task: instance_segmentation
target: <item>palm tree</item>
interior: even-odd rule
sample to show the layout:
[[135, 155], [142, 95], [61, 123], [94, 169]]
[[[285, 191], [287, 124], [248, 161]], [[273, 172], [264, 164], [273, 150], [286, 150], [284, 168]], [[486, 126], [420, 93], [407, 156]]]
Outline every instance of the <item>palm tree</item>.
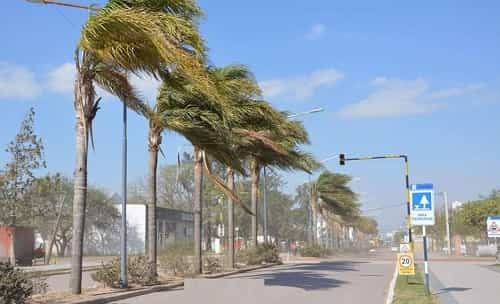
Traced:
[[155, 0], [134, 1], [126, 0], [111, 0], [105, 7], [90, 17], [84, 26], [75, 56], [77, 74], [75, 84], [76, 140], [76, 162], [73, 207], [73, 230], [71, 288], [74, 294], [81, 294], [81, 274], [87, 186], [87, 159], [89, 138], [92, 143], [92, 123], [99, 108], [99, 100], [96, 96], [94, 83], [117, 96], [130, 107], [141, 113], [145, 111], [142, 102], [128, 81], [129, 73], [145, 73], [155, 76], [166, 74], [169, 67], [174, 67], [195, 80], [195, 84], [210, 92], [210, 85], [204, 74], [201, 61], [203, 54], [198, 54], [197, 50], [204, 49], [203, 43], [195, 23], [189, 21], [186, 17], [195, 14], [197, 6], [190, 0], [169, 1]]
[[[324, 171], [318, 178], [316, 182], [312, 184], [311, 195], [311, 208], [314, 214], [313, 232], [316, 237], [317, 233], [316, 228], [317, 226], [316, 221], [319, 213], [321, 213], [329, 218], [332, 222], [336, 222], [341, 225], [354, 222], [358, 217], [360, 212], [357, 200], [357, 196], [348, 185], [351, 180], [351, 177], [347, 175], [333, 173], [329, 171]], [[318, 202], [319, 198], [323, 204], [319, 205]], [[314, 237], [312, 241], [316, 241]]]
[[[245, 173], [239, 160], [245, 158], [244, 150], [260, 151], [262, 149], [278, 150], [265, 133], [254, 131], [260, 127], [271, 128], [277, 117], [281, 117], [281, 113], [275, 111], [268, 103], [251, 100], [259, 95], [260, 91], [255, 80], [247, 68], [241, 65], [230, 65], [222, 68], [208, 67], [207, 71], [220, 96], [219, 100], [213, 100], [205, 94], [191, 90], [189, 83], [180, 84], [172, 81], [162, 86], [162, 101], [161, 105], [171, 113], [185, 114], [167, 122], [173, 124], [172, 128], [183, 135], [192, 143], [194, 148], [195, 192], [193, 196], [195, 251], [195, 272], [201, 272], [201, 217], [202, 213], [201, 202], [202, 177], [204, 173], [228, 196], [230, 215], [230, 243], [234, 239], [232, 223], [233, 202], [237, 202], [247, 213], [251, 213], [250, 209], [244, 205], [234, 193], [233, 188], [234, 172]], [[227, 176], [228, 182], [225, 186], [221, 179], [211, 173], [210, 163], [211, 158], [227, 166]], [[234, 265], [234, 247], [230, 245], [230, 265]]]
[[202, 269], [201, 239], [202, 197], [202, 182], [204, 173], [226, 194], [248, 211], [240, 200], [221, 180], [211, 173], [209, 157], [231, 167], [240, 172], [244, 171], [236, 153], [230, 149], [230, 141], [231, 137], [221, 110], [226, 104], [227, 100], [223, 98], [215, 100], [197, 90], [193, 90], [192, 84], [179, 74], [172, 77], [168, 81], [164, 80], [158, 95], [157, 112], [161, 114], [161, 127], [179, 133], [192, 143], [194, 151], [194, 188], [193, 200], [195, 251], [194, 268], [196, 273], [201, 273]]
[[304, 128], [300, 123], [293, 121], [288, 121], [284, 112], [279, 120], [275, 121], [275, 126], [269, 137], [277, 146], [281, 148], [281, 151], [262, 149], [256, 153], [251, 152], [252, 156], [250, 163], [251, 185], [251, 205], [253, 214], [251, 229], [253, 245], [257, 245], [258, 220], [257, 216], [258, 212], [258, 200], [260, 171], [263, 166], [275, 167], [286, 170], [291, 170], [295, 169], [302, 170], [309, 173], [319, 165], [310, 154], [301, 151], [297, 149], [297, 145], [309, 143], [308, 136]]

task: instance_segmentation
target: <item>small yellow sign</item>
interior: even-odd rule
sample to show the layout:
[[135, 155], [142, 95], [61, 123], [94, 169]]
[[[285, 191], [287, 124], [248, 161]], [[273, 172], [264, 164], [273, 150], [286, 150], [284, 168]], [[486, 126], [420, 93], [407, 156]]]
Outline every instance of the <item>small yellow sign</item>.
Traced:
[[415, 275], [415, 273], [414, 258], [413, 253], [401, 253], [397, 255], [398, 265], [398, 271], [399, 275]]

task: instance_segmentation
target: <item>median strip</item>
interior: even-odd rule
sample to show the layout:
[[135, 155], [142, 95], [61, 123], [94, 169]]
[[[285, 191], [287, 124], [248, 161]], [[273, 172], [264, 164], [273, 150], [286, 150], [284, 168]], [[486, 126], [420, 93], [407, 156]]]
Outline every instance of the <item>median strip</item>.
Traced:
[[398, 276], [396, 280], [394, 291], [394, 296], [392, 304], [439, 304], [438, 300], [436, 296], [428, 293], [426, 290], [425, 285], [423, 280], [423, 276], [419, 268], [415, 266], [415, 275], [409, 276]]

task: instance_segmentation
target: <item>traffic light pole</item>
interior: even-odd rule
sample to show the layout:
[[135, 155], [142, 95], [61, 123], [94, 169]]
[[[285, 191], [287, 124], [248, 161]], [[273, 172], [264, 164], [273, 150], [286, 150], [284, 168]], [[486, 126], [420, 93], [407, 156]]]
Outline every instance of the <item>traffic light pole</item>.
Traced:
[[389, 155], [370, 157], [346, 158], [344, 154], [339, 154], [339, 161], [340, 165], [345, 165], [346, 160], [347, 161], [369, 160], [386, 159], [403, 159], [405, 167], [404, 172], [405, 178], [406, 196], [408, 223], [408, 238], [410, 245], [411, 250], [413, 251], [413, 242], [411, 226], [411, 217], [410, 212], [411, 208], [410, 203], [410, 191], [409, 172], [408, 155]]

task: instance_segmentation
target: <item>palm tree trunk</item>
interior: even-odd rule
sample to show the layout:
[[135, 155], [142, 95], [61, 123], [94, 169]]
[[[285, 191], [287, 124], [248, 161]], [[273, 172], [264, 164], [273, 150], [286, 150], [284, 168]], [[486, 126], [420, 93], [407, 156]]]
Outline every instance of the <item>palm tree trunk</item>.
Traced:
[[147, 252], [149, 271], [149, 278], [151, 281], [155, 281], [157, 277], [157, 218], [156, 214], [157, 196], [157, 171], [158, 153], [161, 142], [161, 138], [160, 131], [152, 126], [150, 126], [149, 137], [149, 178], [148, 183], [150, 199], [149, 200], [147, 218], [148, 216], [148, 224], [147, 229], [148, 241]]
[[[73, 294], [81, 294], [82, 269], [83, 241], [84, 235], [86, 202], [87, 188], [87, 170], [88, 142], [85, 126], [83, 121], [85, 120], [77, 109], [76, 126], [76, 168], [74, 172], [74, 187], [73, 210], [73, 227], [71, 269], [71, 275], [70, 286]], [[77, 99], [86, 97], [81, 95], [83, 90], [78, 90], [80, 79], [78, 79], [77, 88], [75, 93]]]
[[[234, 227], [234, 203], [231, 197], [228, 196], [228, 246], [228, 262], [229, 268], [234, 268], [235, 264], [235, 250]], [[232, 192], [234, 189], [234, 173], [232, 169], [228, 167], [227, 172], [227, 186]]]
[[202, 240], [202, 201], [201, 203], [202, 195], [202, 182], [203, 178], [202, 155], [201, 150], [195, 146], [194, 149], [194, 190], [193, 201], [194, 223], [194, 274], [202, 274], [202, 252], [201, 248]]
[[255, 160], [251, 162], [251, 210], [253, 214], [251, 220], [251, 240], [254, 246], [257, 246], [258, 242], [257, 243], [258, 229], [258, 192], [260, 172], [259, 164]]
[[311, 196], [311, 200], [312, 220], [312, 242], [315, 243], [317, 242], [317, 220], [318, 216], [317, 203], [317, 196], [315, 191], [313, 189]]

